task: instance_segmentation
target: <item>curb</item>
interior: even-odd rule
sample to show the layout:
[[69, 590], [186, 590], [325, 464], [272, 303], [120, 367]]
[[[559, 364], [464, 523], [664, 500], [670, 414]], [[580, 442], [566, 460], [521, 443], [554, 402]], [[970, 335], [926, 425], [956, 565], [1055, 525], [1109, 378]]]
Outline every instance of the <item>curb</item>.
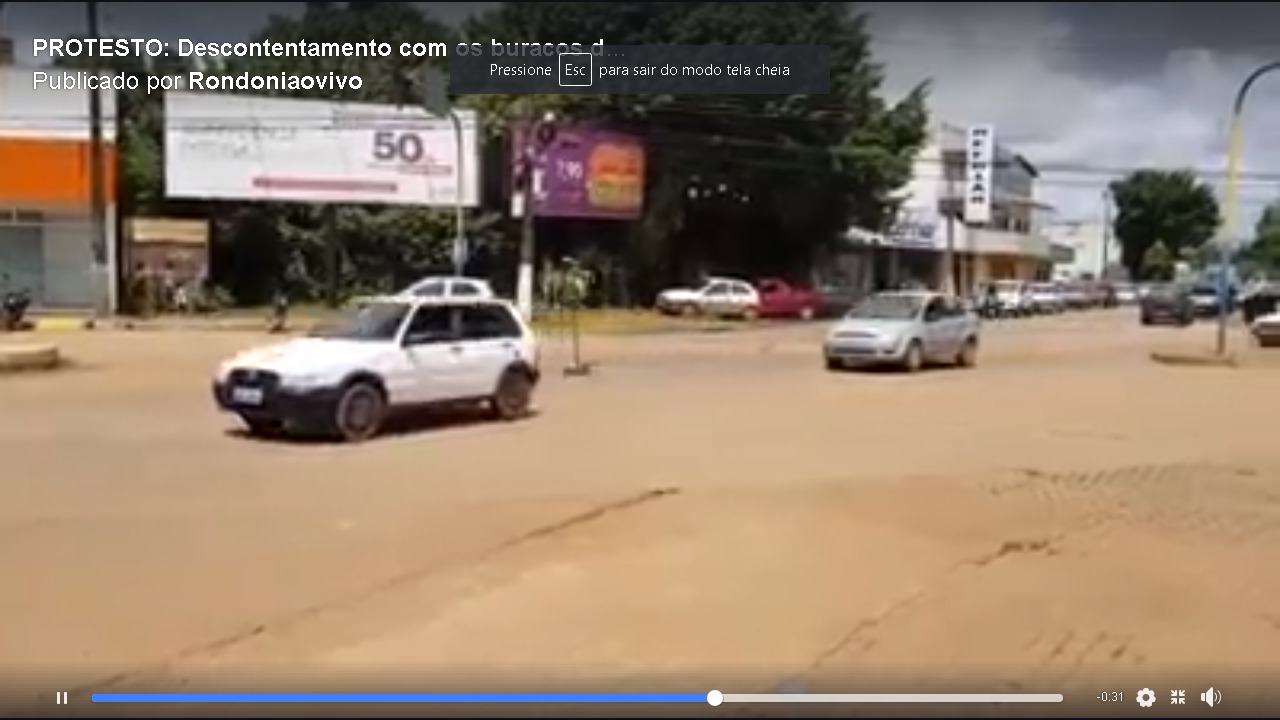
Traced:
[[1151, 360], [1157, 363], [1170, 366], [1191, 367], [1217, 367], [1234, 368], [1238, 366], [1236, 358], [1232, 355], [1224, 355], [1165, 352], [1153, 352], [1149, 355]]
[[62, 360], [58, 348], [52, 345], [0, 345], [0, 374], [40, 371], [47, 371], [55, 369], [61, 364]]
[[43, 317], [32, 320], [32, 330], [40, 332], [60, 332], [90, 330], [94, 329], [96, 322], [90, 318], [68, 317]]

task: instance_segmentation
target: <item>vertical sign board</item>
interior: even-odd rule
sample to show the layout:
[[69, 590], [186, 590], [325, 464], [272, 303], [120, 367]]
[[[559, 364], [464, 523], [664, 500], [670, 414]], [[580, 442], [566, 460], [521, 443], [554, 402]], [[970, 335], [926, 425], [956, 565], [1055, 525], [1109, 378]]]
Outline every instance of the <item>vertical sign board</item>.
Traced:
[[477, 207], [479, 192], [477, 118], [473, 111], [458, 111], [462, 129], [462, 169], [458, 171], [458, 139], [451, 120], [431, 115], [419, 108], [216, 93], [166, 92], [165, 97], [165, 175], [167, 196], [184, 198], [337, 203], [418, 205], [434, 207]]
[[[645, 178], [645, 149], [641, 139], [624, 133], [588, 127], [564, 127], [559, 129], [554, 139], [538, 153], [534, 179], [535, 213], [542, 217], [583, 218], [629, 220], [638, 218], [642, 214]], [[518, 125], [513, 128], [513, 155], [517, 159], [527, 151], [527, 127]]]
[[968, 128], [966, 136], [966, 161], [964, 211], [965, 223], [984, 224], [990, 222], [992, 201], [995, 152], [994, 126], [989, 125], [976, 125]]

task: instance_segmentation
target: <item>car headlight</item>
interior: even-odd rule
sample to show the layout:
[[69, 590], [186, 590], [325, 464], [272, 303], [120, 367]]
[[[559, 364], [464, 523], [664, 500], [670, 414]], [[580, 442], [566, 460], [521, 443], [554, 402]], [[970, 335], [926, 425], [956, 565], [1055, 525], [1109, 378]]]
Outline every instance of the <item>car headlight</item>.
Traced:
[[295, 374], [282, 376], [280, 381], [281, 387], [293, 390], [310, 390], [325, 386], [331, 381], [329, 375], [310, 373], [312, 374]]

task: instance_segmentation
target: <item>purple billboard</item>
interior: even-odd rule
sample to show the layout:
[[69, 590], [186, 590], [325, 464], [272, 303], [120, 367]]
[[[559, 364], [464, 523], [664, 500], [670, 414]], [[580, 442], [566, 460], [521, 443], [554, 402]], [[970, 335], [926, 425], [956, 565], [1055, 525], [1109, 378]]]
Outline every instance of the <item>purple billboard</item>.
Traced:
[[[534, 209], [537, 216], [548, 217], [613, 219], [628, 220], [639, 218], [642, 212], [645, 176], [645, 155], [643, 143], [638, 137], [612, 131], [579, 127], [560, 127], [548, 145], [535, 155]], [[513, 128], [515, 159], [522, 156], [528, 134], [525, 127]]]

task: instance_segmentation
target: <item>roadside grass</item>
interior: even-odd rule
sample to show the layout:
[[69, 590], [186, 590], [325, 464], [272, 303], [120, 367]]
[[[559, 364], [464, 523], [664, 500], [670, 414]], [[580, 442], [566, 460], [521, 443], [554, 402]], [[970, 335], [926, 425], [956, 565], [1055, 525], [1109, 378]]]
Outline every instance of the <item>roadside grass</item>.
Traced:
[[[575, 314], [579, 333], [595, 335], [636, 335], [647, 334], [724, 332], [754, 326], [754, 323], [703, 318], [686, 318], [665, 316], [654, 311], [639, 309], [584, 309]], [[187, 317], [168, 315], [152, 319], [132, 321], [140, 328], [176, 322], [230, 329], [255, 329], [269, 324], [273, 311], [268, 307], [249, 307], [223, 310], [212, 314]], [[320, 303], [290, 306], [287, 325], [291, 331], [304, 331], [330, 326], [338, 322], [350, 312], [350, 306], [334, 309]], [[550, 336], [567, 336], [572, 333], [575, 321], [574, 313], [551, 310], [536, 312], [532, 325], [537, 332]]]

